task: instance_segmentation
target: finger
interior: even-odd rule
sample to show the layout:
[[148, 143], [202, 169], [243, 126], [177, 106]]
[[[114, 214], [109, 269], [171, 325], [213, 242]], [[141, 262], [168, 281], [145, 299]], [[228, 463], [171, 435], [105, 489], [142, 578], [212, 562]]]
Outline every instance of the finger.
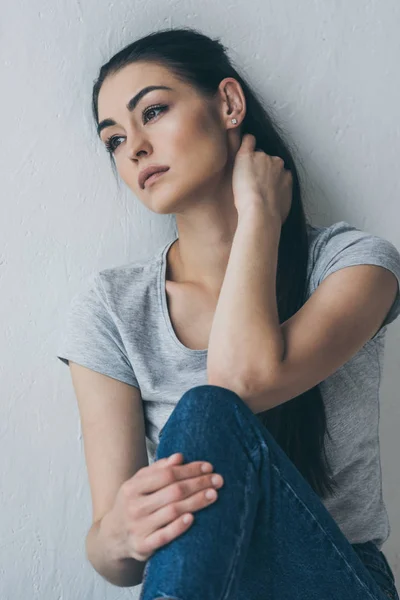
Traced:
[[[223, 479], [220, 478], [220, 484], [213, 484], [212, 479], [212, 475], [210, 474], [177, 482], [176, 481], [170, 485], [151, 494], [141, 498], [140, 503], [137, 505], [141, 515], [147, 516], [166, 508], [161, 514], [167, 513], [168, 517], [165, 522], [157, 522], [158, 527], [178, 516], [169, 514], [175, 510], [182, 512], [192, 511], [194, 507], [198, 508], [199, 502], [207, 503], [210, 500], [204, 494], [209, 490], [215, 492], [215, 489], [223, 485]], [[215, 493], [212, 499], [218, 495]]]
[[202, 469], [203, 464], [207, 464], [208, 468], [207, 472], [213, 471], [213, 466], [206, 461], [195, 461], [183, 465], [178, 463], [170, 465], [163, 458], [158, 461], [159, 465], [153, 463], [150, 467], [146, 467], [141, 474], [138, 474], [135, 483], [135, 493], [141, 495], [146, 495], [157, 491], [177, 481], [194, 477], [201, 475], [205, 475]]
[[175, 539], [184, 533], [192, 524], [194, 520], [194, 516], [190, 513], [184, 513], [166, 526], [161, 528], [153, 527], [151, 534], [146, 537], [142, 545], [141, 551], [145, 554], [151, 553]]
[[242, 136], [241, 143], [239, 150], [244, 149], [248, 151], [249, 149], [254, 148], [254, 146], [256, 142], [256, 138], [251, 134], [247, 133]]

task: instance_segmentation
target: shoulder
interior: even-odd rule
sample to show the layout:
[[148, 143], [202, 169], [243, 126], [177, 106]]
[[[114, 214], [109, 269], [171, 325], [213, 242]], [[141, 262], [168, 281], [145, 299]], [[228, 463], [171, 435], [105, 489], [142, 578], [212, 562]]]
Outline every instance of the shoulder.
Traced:
[[393, 273], [398, 283], [397, 294], [386, 321], [386, 325], [393, 321], [400, 313], [400, 252], [392, 242], [385, 238], [360, 229], [344, 221], [339, 221], [327, 227], [310, 227], [309, 240], [309, 263], [308, 267], [309, 283], [309, 294], [311, 295], [322, 282], [331, 274], [347, 267], [359, 265], [374, 265], [382, 267]]
[[309, 237], [310, 262], [309, 267], [316, 285], [333, 272], [343, 267], [363, 264], [371, 264], [385, 267], [390, 270], [400, 279], [400, 253], [394, 244], [385, 238], [360, 229], [343, 220], [326, 227], [319, 227], [311, 226]]
[[103, 269], [95, 274], [93, 281], [107, 300], [111, 308], [118, 305], [122, 305], [127, 302], [132, 304], [143, 296], [146, 296], [146, 291], [153, 287], [158, 283], [164, 246], [151, 254], [123, 264]]

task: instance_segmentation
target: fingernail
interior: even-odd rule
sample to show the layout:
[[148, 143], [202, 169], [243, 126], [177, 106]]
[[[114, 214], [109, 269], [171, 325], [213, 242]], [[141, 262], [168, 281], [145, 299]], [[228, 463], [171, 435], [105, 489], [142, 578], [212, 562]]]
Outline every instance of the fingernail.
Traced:
[[212, 466], [210, 463], [203, 463], [201, 467], [202, 472], [207, 472], [211, 471], [213, 467]]

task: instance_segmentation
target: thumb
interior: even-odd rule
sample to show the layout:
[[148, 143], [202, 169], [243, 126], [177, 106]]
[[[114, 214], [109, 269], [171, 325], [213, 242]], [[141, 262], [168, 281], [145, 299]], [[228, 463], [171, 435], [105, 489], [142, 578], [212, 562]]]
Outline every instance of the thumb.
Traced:
[[168, 457], [166, 457], [166, 460], [167, 464], [173, 464], [181, 461], [183, 457], [182, 453], [177, 453], [173, 454]]
[[154, 461], [154, 466], [155, 464], [158, 468], [162, 468], [168, 465], [177, 465], [182, 461], [183, 457], [182, 453], [176, 453], [169, 456], [164, 457]]

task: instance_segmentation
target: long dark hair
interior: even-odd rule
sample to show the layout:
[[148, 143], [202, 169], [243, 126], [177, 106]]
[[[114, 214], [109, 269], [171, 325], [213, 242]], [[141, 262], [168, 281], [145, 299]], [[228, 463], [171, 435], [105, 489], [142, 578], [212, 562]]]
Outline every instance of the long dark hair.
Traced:
[[[307, 266], [309, 255], [309, 247], [306, 218], [302, 202], [299, 175], [288, 142], [284, 140], [284, 133], [278, 125], [271, 120], [271, 109], [266, 108], [249, 85], [233, 66], [227, 55], [225, 46], [194, 29], [185, 27], [154, 32], [126, 46], [101, 67], [98, 78], [93, 87], [92, 108], [95, 121], [98, 126], [98, 97], [101, 86], [107, 76], [115, 73], [127, 65], [139, 61], [152, 61], [167, 68], [181, 81], [192, 86], [206, 98], [213, 99], [223, 78], [233, 77], [241, 84], [246, 101], [246, 115], [242, 123], [242, 134], [249, 133], [255, 135], [257, 147], [270, 155], [280, 156], [293, 176], [293, 193], [291, 210], [282, 227], [278, 255], [276, 287], [279, 322], [283, 323], [298, 311], [306, 301]], [[318, 385], [289, 401], [256, 415], [267, 428], [317, 494], [324, 497], [335, 492], [337, 484], [331, 475], [324, 444], [324, 435], [328, 435], [324, 403]], [[113, 169], [115, 164], [110, 153]]]

